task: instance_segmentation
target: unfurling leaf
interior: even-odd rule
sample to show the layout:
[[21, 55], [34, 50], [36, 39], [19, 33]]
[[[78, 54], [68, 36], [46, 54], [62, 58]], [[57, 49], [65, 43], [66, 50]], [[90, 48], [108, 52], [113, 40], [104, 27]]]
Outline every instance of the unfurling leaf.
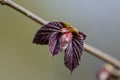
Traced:
[[61, 34], [56, 32], [52, 34], [49, 40], [49, 44], [48, 47], [49, 45], [49, 50], [52, 55], [53, 56], [57, 54], [59, 53], [57, 52], [59, 52], [61, 48], [60, 44], [60, 40]]
[[80, 61], [83, 50], [83, 36], [79, 35], [74, 35], [72, 40], [68, 45], [68, 46], [65, 51], [64, 62], [66, 66], [71, 72], [79, 65], [79, 61]]
[[72, 27], [72, 26], [67, 23], [63, 22], [51, 22], [47, 24], [40, 28], [35, 35], [34, 40], [33, 38], [33, 43], [44, 45], [48, 45], [49, 46], [49, 50], [52, 56], [56, 55], [57, 54], [62, 51], [65, 52], [64, 61], [65, 65], [71, 72], [79, 65], [79, 61], [80, 61], [83, 50], [83, 45], [85, 38], [86, 40], [86, 35], [84, 33], [80, 32], [76, 29]]

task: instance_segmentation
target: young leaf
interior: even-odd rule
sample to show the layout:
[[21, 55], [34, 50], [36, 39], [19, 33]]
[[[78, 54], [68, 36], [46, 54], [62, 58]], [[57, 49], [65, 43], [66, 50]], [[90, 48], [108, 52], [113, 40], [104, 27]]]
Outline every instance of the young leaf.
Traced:
[[62, 22], [51, 22], [43, 26], [39, 29], [35, 35], [34, 40], [33, 38], [33, 43], [44, 45], [47, 45], [49, 43], [49, 39], [51, 35], [55, 32], [60, 32], [60, 29], [64, 27]]
[[57, 53], [61, 50], [60, 41], [61, 33], [57, 32], [56, 32], [52, 34], [49, 40], [49, 44], [48, 47], [49, 45], [49, 50], [52, 56], [57, 55], [55, 54], [59, 54]]
[[34, 40], [33, 38], [33, 43], [44, 45], [48, 45], [49, 46], [49, 50], [52, 56], [56, 55], [57, 54], [62, 51], [64, 51], [65, 52], [64, 61], [65, 66], [72, 72], [79, 64], [79, 60], [80, 61], [83, 50], [83, 45], [85, 38], [86, 40], [86, 35], [84, 33], [80, 32], [76, 29], [72, 27], [72, 26], [67, 23], [63, 22], [51, 22], [43, 26], [39, 29], [35, 35]]
[[79, 61], [80, 61], [83, 50], [83, 36], [81, 35], [74, 35], [71, 42], [68, 44], [68, 46], [65, 51], [64, 62], [65, 66], [71, 71], [71, 74], [73, 70], [79, 65]]

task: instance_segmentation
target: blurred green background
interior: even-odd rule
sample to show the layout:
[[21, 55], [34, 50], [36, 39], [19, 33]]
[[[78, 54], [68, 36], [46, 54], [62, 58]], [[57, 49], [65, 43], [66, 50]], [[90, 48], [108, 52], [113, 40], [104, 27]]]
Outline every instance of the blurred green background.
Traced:
[[[100, 67], [105, 63], [93, 56], [84, 52], [82, 56], [82, 61], [80, 62], [80, 66], [76, 69], [75, 70], [71, 76], [70, 73], [66, 67], [64, 66], [64, 62], [63, 60], [64, 54], [62, 53], [52, 58], [49, 53], [48, 48], [47, 46], [43, 46], [32, 44], [32, 40], [36, 31], [42, 26], [27, 17], [13, 9], [9, 7], [4, 5], [0, 5], [0, 80], [96, 80], [96, 73]], [[68, 22], [72, 25], [77, 28], [81, 31], [86, 33], [88, 37], [87, 38], [86, 43], [87, 43], [101, 50], [106, 52], [110, 55], [120, 60], [120, 31], [119, 33], [120, 27], [120, 0], [12, 0], [24, 7], [36, 14], [44, 19], [49, 21], [53, 21], [55, 20]]]

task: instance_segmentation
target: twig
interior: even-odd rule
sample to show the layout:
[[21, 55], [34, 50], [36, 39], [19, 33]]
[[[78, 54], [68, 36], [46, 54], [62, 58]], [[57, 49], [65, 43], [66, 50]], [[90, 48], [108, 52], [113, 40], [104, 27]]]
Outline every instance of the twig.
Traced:
[[85, 52], [86, 50], [89, 54], [90, 53], [95, 56], [108, 63], [119, 69], [120, 69], [120, 61], [119, 61], [106, 53], [102, 52], [102, 51], [95, 48], [87, 44], [84, 44]]
[[[89, 45], [85, 44], [84, 47], [85, 51], [93, 55], [106, 62], [109, 63], [115, 67], [119, 69], [120, 69], [120, 61], [119, 61], [111, 56], [93, 47]], [[0, 3], [9, 5], [11, 7], [17, 10], [25, 15], [30, 18], [42, 25], [47, 24], [45, 23], [49, 23], [48, 22], [39, 17], [26, 9], [12, 1], [13, 0], [0, 0]]]
[[17, 4], [11, 0], [0, 0], [0, 1], [2, 4], [6, 4], [15, 9], [27, 16], [40, 24], [43, 25], [47, 23], [48, 22], [39, 17], [34, 14], [21, 6]]

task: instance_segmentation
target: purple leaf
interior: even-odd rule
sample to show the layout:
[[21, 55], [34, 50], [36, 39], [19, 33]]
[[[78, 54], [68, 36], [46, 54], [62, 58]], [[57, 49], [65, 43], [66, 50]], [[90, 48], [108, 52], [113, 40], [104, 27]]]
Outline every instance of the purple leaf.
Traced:
[[84, 39], [83, 35], [79, 34], [80, 35], [74, 35], [71, 42], [69, 43], [65, 51], [64, 62], [65, 66], [71, 71], [71, 74], [73, 70], [79, 65], [79, 61], [80, 61], [83, 50], [83, 39]]
[[49, 45], [47, 46], [49, 46], [49, 50], [52, 56], [57, 55], [55, 54], [59, 54], [57, 53], [61, 50], [60, 41], [61, 33], [56, 32], [52, 34], [49, 41]]
[[55, 54], [59, 54], [57, 53], [63, 51], [65, 52], [64, 61], [65, 66], [72, 72], [79, 64], [80, 59], [81, 61], [81, 57], [83, 50], [83, 45], [85, 38], [86, 40], [86, 35], [84, 33], [80, 32], [68, 24], [64, 22], [51, 22], [43, 26], [39, 29], [35, 35], [34, 40], [33, 38], [33, 43], [44, 45], [48, 45], [49, 46], [49, 50], [52, 56], [57, 55]]
[[60, 29], [64, 27], [63, 23], [61, 22], [51, 22], [43, 26], [39, 29], [35, 35], [34, 40], [33, 38], [33, 43], [44, 45], [43, 44], [45, 45], [49, 43], [49, 39], [51, 35], [55, 32], [60, 32]]

